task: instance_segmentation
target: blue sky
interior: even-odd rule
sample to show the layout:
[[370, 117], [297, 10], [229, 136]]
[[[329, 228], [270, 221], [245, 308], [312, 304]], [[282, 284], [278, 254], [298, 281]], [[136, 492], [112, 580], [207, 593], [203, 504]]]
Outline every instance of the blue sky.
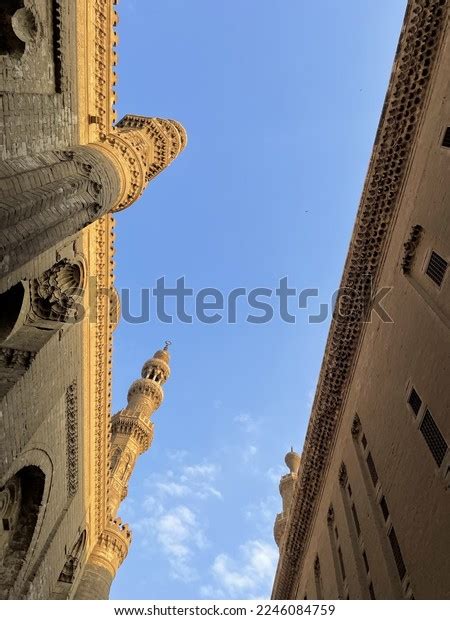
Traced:
[[[283, 276], [295, 289], [319, 288], [319, 298], [309, 304], [313, 314], [319, 303], [328, 304], [338, 286], [405, 10], [406, 0], [324, 0], [315, 3], [304, 0], [150, 0], [123, 0], [119, 5], [119, 118], [126, 113], [178, 119], [188, 131], [189, 145], [177, 161], [151, 184], [141, 200], [117, 217], [116, 285], [119, 289], [130, 288], [132, 311], [139, 312], [140, 290], [153, 287], [162, 275], [171, 288], [182, 275], [195, 291], [212, 286], [226, 293], [238, 287], [275, 289]], [[165, 387], [165, 401], [153, 417], [156, 434], [151, 450], [140, 458], [120, 513], [133, 529], [133, 546], [112, 587], [112, 599], [268, 598], [278, 557], [272, 536], [273, 521], [282, 504], [277, 490], [285, 453], [292, 446], [301, 449], [330, 321], [309, 325], [307, 312], [291, 301], [295, 324], [281, 322], [274, 297], [275, 318], [264, 325], [246, 322], [247, 306], [238, 304], [237, 324], [161, 323], [153, 316], [145, 324], [120, 323], [114, 338], [114, 411], [125, 406], [128, 387], [139, 375], [143, 362], [168, 339], [172, 340], [172, 375]]]

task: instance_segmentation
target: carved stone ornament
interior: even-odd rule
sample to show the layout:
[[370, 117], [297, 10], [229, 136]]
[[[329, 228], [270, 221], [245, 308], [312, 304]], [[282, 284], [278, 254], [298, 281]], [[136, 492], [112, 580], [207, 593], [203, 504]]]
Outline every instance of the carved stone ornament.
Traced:
[[330, 505], [330, 506], [327, 513], [327, 522], [330, 527], [334, 522], [335, 518], [335, 516], [334, 509], [332, 505]]
[[416, 252], [422, 238], [423, 230], [422, 225], [417, 224], [412, 227], [408, 240], [404, 244], [404, 253], [402, 261], [402, 270], [405, 275], [410, 274], [411, 270], [414, 260]]
[[361, 422], [359, 417], [358, 414], [355, 414], [352, 424], [351, 430], [352, 436], [356, 439], [358, 438], [361, 432], [362, 428]]
[[40, 277], [32, 281], [31, 294], [31, 302], [34, 313], [41, 319], [63, 323], [72, 320], [76, 320], [78, 315], [77, 304], [81, 298], [84, 284], [84, 277], [81, 264], [73, 263], [65, 259], [55, 264]]
[[74, 496], [78, 489], [78, 417], [79, 413], [78, 408], [77, 382], [75, 381], [66, 389], [66, 423], [67, 445], [67, 487], [69, 496]]
[[344, 463], [341, 463], [338, 476], [339, 482], [342, 487], [345, 487], [346, 484], [348, 479], [347, 469]]

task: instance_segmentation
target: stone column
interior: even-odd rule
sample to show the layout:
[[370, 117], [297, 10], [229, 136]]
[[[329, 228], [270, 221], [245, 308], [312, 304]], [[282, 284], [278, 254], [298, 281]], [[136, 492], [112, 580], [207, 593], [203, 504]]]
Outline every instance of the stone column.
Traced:
[[95, 147], [87, 145], [64, 151], [51, 151], [30, 156], [24, 156], [0, 163], [0, 278], [6, 275], [64, 239], [74, 234], [109, 211], [118, 199], [121, 188], [121, 178], [111, 159]]
[[102, 533], [97, 544], [94, 548], [84, 568], [82, 577], [73, 600], [108, 600], [112, 582], [118, 569], [127, 555], [131, 539], [131, 533], [128, 526], [122, 524], [121, 519], [115, 519], [110, 521], [109, 525]]

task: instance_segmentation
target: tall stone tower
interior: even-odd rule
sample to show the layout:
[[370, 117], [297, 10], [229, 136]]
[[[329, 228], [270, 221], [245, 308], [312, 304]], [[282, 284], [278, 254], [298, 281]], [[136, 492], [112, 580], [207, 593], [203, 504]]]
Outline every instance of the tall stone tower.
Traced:
[[168, 349], [171, 342], [167, 341], [164, 348], [158, 351], [143, 366], [140, 378], [133, 382], [128, 392], [128, 405], [112, 417], [111, 463], [108, 501], [109, 523], [102, 533], [87, 562], [75, 599], [108, 599], [111, 585], [117, 571], [127, 554], [131, 539], [131, 531], [116, 514], [122, 501], [127, 495], [128, 483], [138, 457], [150, 447], [153, 439], [153, 423], [150, 418], [159, 407], [164, 397], [163, 386], [170, 374], [170, 355]]
[[302, 456], [296, 453], [291, 446], [291, 450], [285, 455], [285, 463], [289, 469], [289, 473], [282, 476], [280, 481], [279, 488], [282, 501], [282, 512], [277, 515], [274, 526], [274, 539], [279, 548], [281, 546], [288, 519], [289, 511], [291, 506], [298, 477], [298, 473]]

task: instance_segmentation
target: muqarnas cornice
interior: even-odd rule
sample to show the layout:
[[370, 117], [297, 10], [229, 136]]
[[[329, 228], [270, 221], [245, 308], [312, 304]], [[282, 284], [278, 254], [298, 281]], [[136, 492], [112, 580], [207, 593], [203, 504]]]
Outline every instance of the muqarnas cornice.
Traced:
[[112, 208], [113, 212], [120, 211], [128, 207], [139, 198], [150, 181], [171, 164], [187, 145], [187, 134], [182, 125], [176, 121], [132, 115], [126, 115], [116, 126], [111, 133], [104, 137], [95, 147], [103, 151], [112, 159], [115, 169], [120, 173], [121, 187], [118, 199]]

